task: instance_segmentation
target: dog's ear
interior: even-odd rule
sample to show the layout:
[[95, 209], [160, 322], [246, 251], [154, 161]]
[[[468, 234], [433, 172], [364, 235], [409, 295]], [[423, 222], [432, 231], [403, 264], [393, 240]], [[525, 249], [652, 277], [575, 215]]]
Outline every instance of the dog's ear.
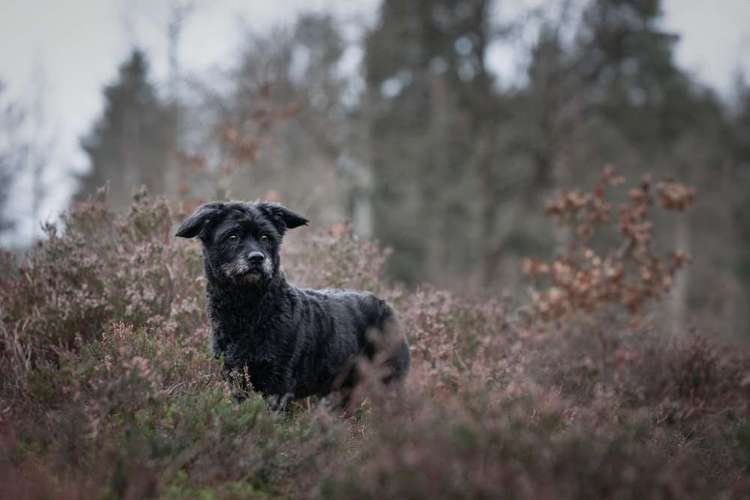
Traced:
[[272, 221], [282, 235], [286, 229], [293, 229], [307, 224], [308, 220], [304, 217], [292, 211], [280, 204], [268, 202], [264, 202], [256, 204], [257, 208]]
[[198, 207], [178, 228], [176, 234], [177, 237], [192, 238], [200, 234], [206, 222], [213, 217], [219, 214], [224, 207], [224, 203], [207, 203]]

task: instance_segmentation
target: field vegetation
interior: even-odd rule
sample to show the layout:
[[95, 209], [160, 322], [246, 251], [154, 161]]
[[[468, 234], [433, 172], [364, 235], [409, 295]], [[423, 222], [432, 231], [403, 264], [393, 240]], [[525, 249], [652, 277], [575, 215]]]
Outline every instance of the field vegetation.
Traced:
[[272, 413], [260, 396], [234, 403], [231, 384], [222, 378], [220, 362], [209, 355], [200, 246], [172, 238], [174, 226], [187, 210], [140, 193], [124, 216], [113, 215], [100, 197], [76, 205], [23, 260], [3, 253], [0, 289], [0, 497], [5, 498], [560, 498], [746, 498], [750, 491], [750, 356], [737, 346], [722, 344], [694, 330], [666, 336], [657, 322], [663, 298], [687, 256], [654, 249], [652, 211], [687, 209], [695, 193], [681, 184], [643, 182], [628, 190], [610, 169], [592, 191], [564, 191], [545, 208], [565, 236], [553, 260], [527, 259], [523, 264], [532, 291], [495, 296], [463, 296], [430, 287], [407, 289], [382, 278], [389, 252], [357, 237], [345, 224], [290, 233], [283, 261], [290, 279], [304, 285], [362, 288], [384, 294], [397, 308], [411, 344], [414, 367], [402, 391], [385, 391], [374, 382], [364, 382], [353, 405], [344, 412], [315, 399], [296, 401], [287, 413]]

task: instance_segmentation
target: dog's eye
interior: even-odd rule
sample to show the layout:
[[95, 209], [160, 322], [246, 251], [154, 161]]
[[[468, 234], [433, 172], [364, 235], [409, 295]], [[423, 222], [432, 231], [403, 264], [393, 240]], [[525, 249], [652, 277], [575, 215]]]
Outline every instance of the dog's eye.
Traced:
[[270, 242], [270, 240], [269, 236], [264, 234], [260, 236], [260, 240], [261, 242], [266, 244]]
[[238, 235], [233, 233], [234, 234], [230, 234], [227, 238], [227, 240], [231, 242], [235, 242], [239, 240], [239, 236]]

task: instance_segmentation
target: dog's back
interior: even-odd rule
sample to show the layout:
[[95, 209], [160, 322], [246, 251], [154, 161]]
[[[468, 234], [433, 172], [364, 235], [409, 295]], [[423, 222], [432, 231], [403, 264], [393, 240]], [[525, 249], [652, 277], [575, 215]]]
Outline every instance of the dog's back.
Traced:
[[295, 289], [293, 296], [299, 308], [297, 331], [300, 339], [309, 349], [306, 355], [301, 355], [294, 369], [295, 379], [299, 381], [297, 398], [312, 394], [326, 393], [333, 389], [349, 387], [356, 382], [356, 377], [352, 370], [357, 359], [364, 358], [377, 364], [384, 372], [384, 382], [401, 380], [408, 372], [410, 361], [409, 349], [393, 310], [388, 304], [371, 293], [346, 290], [323, 290]]

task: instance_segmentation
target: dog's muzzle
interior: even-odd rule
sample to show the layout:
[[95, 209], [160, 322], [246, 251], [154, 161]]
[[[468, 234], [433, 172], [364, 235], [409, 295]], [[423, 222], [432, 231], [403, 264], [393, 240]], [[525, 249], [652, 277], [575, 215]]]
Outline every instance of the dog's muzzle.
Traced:
[[221, 266], [223, 272], [227, 278], [238, 281], [250, 284], [254, 284], [270, 276], [272, 272], [272, 265], [270, 259], [266, 258], [261, 254], [260, 258], [256, 255], [252, 255], [238, 259], [233, 262], [225, 264]]

